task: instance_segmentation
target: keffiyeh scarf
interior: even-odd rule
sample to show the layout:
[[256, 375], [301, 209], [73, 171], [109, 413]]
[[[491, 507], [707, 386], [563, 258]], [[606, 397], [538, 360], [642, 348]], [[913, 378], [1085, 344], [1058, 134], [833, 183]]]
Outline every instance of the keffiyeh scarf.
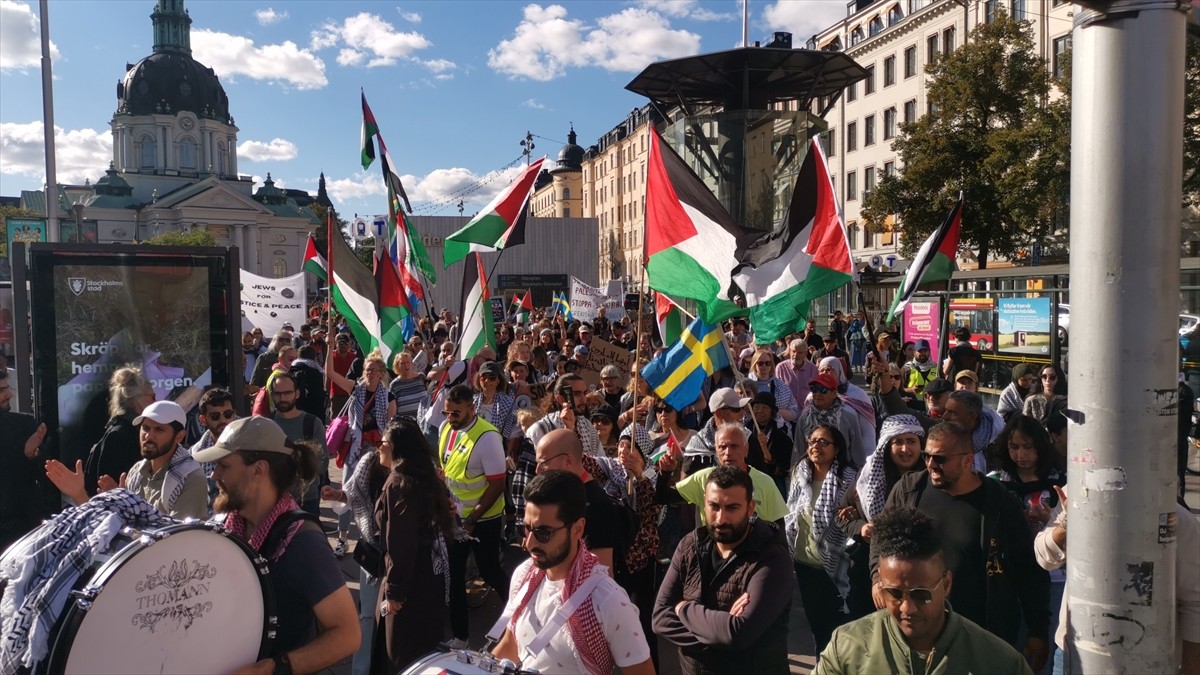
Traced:
[[[271, 511], [247, 538], [247, 532], [248, 522], [235, 509], [224, 516], [223, 527], [234, 536], [246, 542], [257, 553], [261, 548], [276, 521], [283, 513], [299, 509], [299, 505], [290, 493], [284, 493]], [[275, 562], [279, 560], [300, 528], [306, 521], [302, 519], [298, 519], [290, 526], [288, 531], [274, 551], [268, 562]]]
[[[349, 418], [352, 441], [345, 464], [346, 470], [351, 471], [361, 458], [363, 450], [362, 443], [363, 430], [365, 426], [366, 414], [366, 400], [369, 394], [365, 385], [359, 383], [354, 389], [350, 399], [351, 409]], [[374, 416], [378, 428], [381, 432], [387, 427], [388, 390], [382, 383], [376, 389], [370, 414]]]
[[798, 534], [798, 519], [803, 515], [810, 515], [812, 520], [812, 537], [817, 544], [823, 568], [830, 580], [834, 582], [844, 603], [849, 591], [848, 572], [844, 552], [845, 532], [836, 522], [837, 507], [846, 491], [853, 485], [856, 473], [853, 467], [834, 462], [820, 486], [816, 501], [812, 501], [813, 468], [810, 462], [801, 460], [793, 470], [793, 481], [789, 494], [789, 514], [784, 520], [790, 546], [802, 546], [801, 542], [796, 541]]
[[347, 499], [355, 521], [363, 538], [376, 546], [380, 544], [377, 527], [374, 518], [375, 501], [371, 498], [369, 485], [371, 474], [378, 457], [378, 450], [370, 449], [355, 466], [350, 478], [344, 484]]
[[857, 491], [862, 505], [865, 510], [864, 516], [869, 522], [883, 510], [889, 491], [885, 470], [886, 458], [890, 450], [891, 440], [899, 435], [911, 433], [921, 437], [925, 437], [925, 431], [915, 416], [904, 414], [889, 416], [882, 425], [878, 442], [875, 451], [868, 458], [857, 479]]
[[684, 449], [684, 453], [685, 457], [700, 457], [715, 460], [715, 446], [716, 418], [712, 417], [705, 424], [692, 438]]
[[[569, 639], [590, 674], [607, 674], [613, 671], [615, 663], [602, 627], [596, 615], [593, 599], [589, 598], [569, 617], [567, 626]], [[588, 550], [581, 540], [578, 552], [564, 583], [561, 603], [565, 603], [592, 573], [607, 574], [597, 557]], [[527, 607], [546, 575], [545, 571], [530, 563], [524, 577], [516, 587], [526, 589], [510, 620], [509, 627], [515, 635], [517, 621], [520, 615]]]
[[496, 427], [506, 441], [510, 438], [515, 422], [514, 410], [516, 403], [514, 397], [502, 392], [496, 392], [490, 404], [485, 404], [483, 394], [478, 392], [474, 398], [474, 408], [476, 413], [486, 421]]
[[161, 514], [139, 496], [127, 489], [117, 488], [100, 494], [78, 507], [69, 508], [43, 524], [6, 551], [0, 561], [0, 580], [5, 586], [0, 603], [0, 673], [8, 675], [22, 668], [32, 668], [46, 657], [53, 628], [66, 605], [68, 595], [80, 577], [93, 563], [98, 555], [107, 551], [114, 537], [126, 526], [142, 529], [166, 526], [177, 522]]
[[[841, 401], [867, 420], [873, 425], [875, 424], [875, 412], [870, 397], [860, 388], [850, 382], [845, 375], [841, 358], [835, 357], [825, 357], [818, 363], [818, 368], [830, 367], [834, 370], [839, 383], [838, 392]], [[806, 406], [811, 404], [811, 393], [805, 401]]]
[[[166, 468], [161, 495], [163, 510], [164, 514], [170, 514], [184, 487], [187, 477], [193, 473], [202, 470], [200, 465], [192, 459], [189, 449], [181, 445], [177, 448]], [[127, 489], [136, 494], [141, 492], [143, 477], [142, 471], [133, 471], [127, 478]]]

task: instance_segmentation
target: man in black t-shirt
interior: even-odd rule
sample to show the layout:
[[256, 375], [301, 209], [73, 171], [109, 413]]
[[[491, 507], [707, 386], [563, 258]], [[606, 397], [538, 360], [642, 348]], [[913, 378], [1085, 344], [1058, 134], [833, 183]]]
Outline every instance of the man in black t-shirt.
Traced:
[[610, 575], [616, 575], [615, 566], [623, 564], [627, 547], [621, 526], [624, 516], [619, 507], [599, 483], [583, 469], [583, 446], [576, 434], [568, 429], [556, 429], [547, 433], [538, 440], [535, 449], [537, 474], [552, 469], [568, 471], [583, 479], [587, 497], [586, 522], [583, 536], [588, 548], [608, 569]]
[[957, 344], [948, 351], [947, 357], [943, 364], [943, 372], [946, 380], [957, 379], [955, 375], [964, 370], [972, 371], [978, 374], [982, 359], [981, 354], [970, 342], [971, 334], [970, 329], [960, 325], [953, 333]]

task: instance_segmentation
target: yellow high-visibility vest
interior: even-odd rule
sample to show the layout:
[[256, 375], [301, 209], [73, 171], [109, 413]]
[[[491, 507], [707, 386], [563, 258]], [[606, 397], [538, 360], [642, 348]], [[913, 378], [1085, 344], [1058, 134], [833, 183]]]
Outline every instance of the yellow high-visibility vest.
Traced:
[[[489, 485], [486, 475], [468, 476], [468, 463], [477, 442], [485, 434], [490, 432], [500, 434], [496, 428], [479, 416], [475, 421], [467, 430], [453, 430], [449, 423], [444, 424], [439, 436], [438, 457], [447, 485], [460, 503], [459, 514], [465, 519], [471, 516]], [[505, 499], [502, 493], [481, 518], [492, 518], [501, 514], [505, 506]]]

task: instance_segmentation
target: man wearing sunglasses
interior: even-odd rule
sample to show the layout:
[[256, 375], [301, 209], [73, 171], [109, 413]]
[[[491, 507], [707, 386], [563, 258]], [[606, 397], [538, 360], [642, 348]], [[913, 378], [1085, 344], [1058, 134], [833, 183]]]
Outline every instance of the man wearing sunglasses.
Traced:
[[[199, 422], [206, 430], [201, 437], [189, 450], [192, 455], [213, 446], [224, 430], [238, 416], [233, 406], [232, 394], [225, 388], [214, 387], [203, 393], [199, 403]], [[211, 516], [213, 502], [219, 493], [216, 483], [211, 477], [216, 463], [202, 463], [201, 466], [207, 479], [208, 489], [208, 508]]]
[[910, 506], [897, 506], [885, 510], [875, 519], [872, 546], [879, 556], [879, 588], [883, 603], [882, 610], [837, 628], [817, 664], [816, 675], [898, 672], [898, 664], [906, 664], [902, 671], [932, 673], [998, 673], [1031, 675], [1030, 667], [1016, 650], [995, 635], [959, 615], [948, 600], [956, 577], [948, 567], [936, 524], [929, 516]]
[[[953, 585], [947, 594], [956, 612], [1015, 647], [1023, 646], [1017, 641], [1022, 617], [1028, 630], [1023, 654], [1036, 672], [1048, 658], [1049, 604], [1049, 576], [1035, 561], [1032, 537], [1020, 501], [997, 481], [987, 479], [973, 468], [974, 452], [970, 433], [954, 422], [942, 422], [930, 428], [922, 459], [926, 470], [910, 472], [901, 478], [889, 495], [885, 508], [904, 506], [917, 507], [933, 521], [945, 554], [945, 566], [953, 575]], [[877, 608], [886, 607], [885, 584], [878, 574], [880, 552], [872, 547], [871, 566], [875, 582], [872, 593]]]

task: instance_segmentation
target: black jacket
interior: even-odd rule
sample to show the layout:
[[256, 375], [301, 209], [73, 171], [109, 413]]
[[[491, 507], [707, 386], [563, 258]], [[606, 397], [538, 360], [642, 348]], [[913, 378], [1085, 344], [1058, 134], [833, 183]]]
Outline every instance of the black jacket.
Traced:
[[45, 507], [43, 457], [27, 458], [24, 454], [25, 443], [37, 428], [37, 421], [30, 415], [13, 412], [0, 412], [0, 552], [39, 524], [49, 513]]
[[[985, 507], [980, 545], [986, 560], [986, 621], [981, 623], [983, 627], [1011, 644], [1015, 644], [1022, 616], [1028, 626], [1030, 636], [1049, 639], [1049, 575], [1036, 562], [1033, 550], [1033, 540], [1019, 500], [998, 481], [984, 477]], [[920, 508], [921, 497], [929, 490], [936, 490], [929, 483], [927, 470], [906, 473], [889, 493], [885, 509], [898, 504]], [[878, 566], [877, 551], [871, 550], [871, 568], [874, 573]], [[926, 512], [936, 521], [938, 513]]]
[[131, 467], [141, 459], [140, 448], [139, 428], [132, 424], [137, 415], [127, 412], [117, 417], [110, 419], [100, 440], [93, 446], [88, 454], [84, 467], [85, 488], [88, 496], [94, 496], [98, 488], [98, 477], [106, 475], [118, 482], [121, 474], [128, 472]]
[[[744, 674], [768, 675], [789, 673], [787, 635], [792, 594], [795, 583], [792, 559], [781, 530], [774, 524], [754, 519], [749, 535], [734, 551], [719, 573], [714, 572], [711, 555], [714, 545], [705, 526], [685, 535], [675, 552], [658, 594], [653, 612], [653, 631], [679, 647], [681, 669], [687, 675]], [[750, 605], [741, 617], [730, 616], [729, 610], [738, 598], [747, 591], [750, 595]], [[693, 601], [682, 608], [683, 617], [676, 613], [675, 606], [684, 599]]]

